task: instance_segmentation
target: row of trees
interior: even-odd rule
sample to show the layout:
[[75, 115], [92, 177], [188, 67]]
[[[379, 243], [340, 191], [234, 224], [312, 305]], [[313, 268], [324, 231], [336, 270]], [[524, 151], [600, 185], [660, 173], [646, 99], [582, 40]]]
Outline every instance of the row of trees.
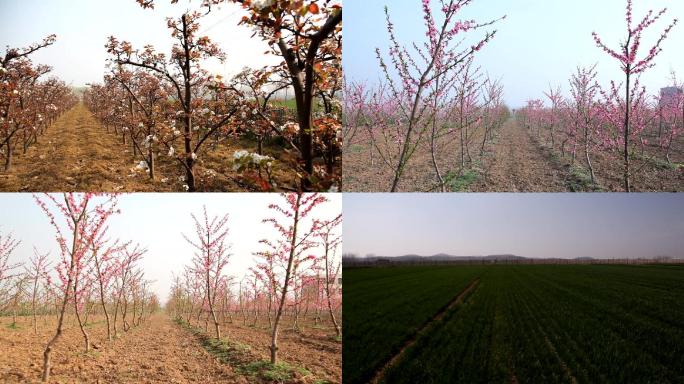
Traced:
[[[560, 88], [550, 90], [545, 94], [548, 106], [541, 99], [531, 100], [520, 110], [519, 119], [539, 136], [543, 130], [550, 134], [550, 145], [553, 149], [558, 143], [563, 155], [567, 146], [574, 162], [579, 149], [592, 180], [595, 184], [595, 166], [591, 159], [596, 151], [617, 152], [624, 168], [623, 179], [625, 191], [630, 191], [633, 170], [630, 163], [636, 147], [641, 147], [642, 152], [656, 131], [655, 139], [664, 159], [669, 163], [672, 145], [684, 129], [684, 84], [678, 82], [673, 72], [671, 86], [652, 98], [640, 84], [640, 75], [655, 65], [654, 60], [662, 50], [661, 46], [678, 21], [674, 19], [663, 31], [659, 38], [646, 53], [642, 53], [642, 34], [666, 14], [666, 8], [656, 13], [650, 10], [639, 23], [633, 23], [632, 0], [627, 0], [626, 12], [627, 33], [617, 50], [607, 47], [595, 32], [593, 35], [596, 45], [617, 60], [624, 75], [623, 83], [611, 82], [608, 88], [601, 87], [596, 80], [597, 75], [596, 66], [578, 68], [569, 80], [571, 97], [567, 99], [562, 96]], [[556, 141], [557, 135], [561, 136], [560, 141]]]
[[42, 197], [34, 196], [36, 203], [43, 211], [53, 227], [60, 254], [56, 264], [51, 261], [48, 253], [42, 253], [35, 249], [33, 257], [24, 265], [11, 263], [8, 258], [21, 242], [10, 235], [0, 238], [0, 312], [13, 314], [15, 324], [17, 312], [31, 315], [34, 334], [38, 329], [37, 316], [56, 316], [54, 334], [47, 343], [43, 355], [43, 381], [48, 382], [52, 368], [51, 355], [63, 332], [66, 316], [72, 313], [84, 340], [84, 351], [89, 352], [92, 344], [87, 328], [88, 317], [95, 313], [102, 314], [106, 320], [108, 341], [119, 335], [120, 324], [124, 332], [146, 320], [151, 313], [159, 309], [159, 300], [149, 291], [149, 283], [138, 263], [147, 251], [143, 247], [109, 237], [107, 231], [109, 218], [119, 213], [116, 196], [99, 196], [92, 194], [66, 194], [62, 196], [47, 194]]
[[52, 45], [56, 40], [56, 35], [50, 35], [41, 42], [22, 48], [13, 48], [7, 47], [4, 54], [0, 56], [0, 153], [4, 159], [4, 170], [9, 171], [12, 165], [13, 153], [19, 148], [25, 153], [30, 145], [37, 143], [40, 137], [50, 125], [60, 114], [69, 109], [76, 103], [77, 99], [68, 86], [63, 82], [55, 78], [42, 79], [52, 70], [50, 66], [34, 64], [29, 57], [37, 51]]
[[341, 265], [337, 255], [341, 240], [341, 215], [329, 220], [319, 219], [316, 215], [316, 208], [328, 201], [324, 196], [317, 194], [289, 193], [281, 196], [282, 202], [269, 204], [274, 216], [262, 220], [265, 224], [273, 228], [274, 237], [261, 240], [264, 249], [255, 253], [256, 263], [240, 280], [227, 273], [230, 254], [228, 216], [209, 216], [205, 209], [201, 217], [192, 216], [195, 226], [195, 237], [185, 237], [195, 250], [194, 257], [181, 275], [175, 277], [167, 308], [175, 317], [191, 323], [204, 321], [206, 329], [209, 323], [213, 324], [215, 338], [221, 338], [220, 324], [241, 319], [245, 323], [250, 319], [255, 325], [260, 317], [266, 318], [271, 332], [271, 363], [277, 363], [278, 337], [286, 312], [291, 315], [293, 328], [298, 329], [300, 319], [312, 314], [315, 322], [322, 321], [322, 317], [328, 317], [339, 338], [342, 334], [338, 318], [341, 311]]
[[[109, 54], [109, 71], [102, 84], [92, 86], [85, 96], [86, 104], [106, 126], [132, 142], [134, 155], [139, 157], [142, 168], [148, 170], [151, 178], [155, 177], [155, 157], [161, 154], [174, 158], [185, 173], [186, 188], [191, 191], [197, 190], [196, 164], [201, 161], [201, 156], [217, 143], [246, 134], [258, 142], [257, 153], [236, 152], [233, 160], [235, 169], [242, 171], [258, 186], [266, 190], [277, 188], [311, 190], [338, 186], [340, 174], [340, 145], [338, 141], [341, 109], [337, 100], [341, 67], [341, 6], [334, 1], [288, 1], [252, 2], [211, 0], [202, 2], [202, 12], [188, 11], [166, 23], [175, 42], [169, 56], [158, 52], [151, 45], [135, 50], [130, 43], [110, 37], [106, 47]], [[246, 11], [242, 23], [251, 26], [259, 36], [269, 44], [272, 53], [283, 59], [279, 65], [258, 69], [246, 69], [229, 82], [202, 69], [207, 60], [226, 60], [225, 54], [209, 37], [199, 35], [201, 19], [222, 3], [240, 3]], [[294, 169], [300, 180], [293, 185], [275, 186], [270, 171], [274, 159], [263, 155], [263, 142], [271, 137], [286, 143], [286, 155], [277, 160]], [[294, 89], [296, 112], [295, 117], [272, 101], [282, 89]], [[154, 8], [154, 1], [137, 1], [145, 8]]]
[[[347, 84], [344, 93], [345, 118], [343, 132], [345, 152], [355, 145], [370, 143], [370, 165], [374, 167], [374, 156], [378, 155], [381, 165], [391, 170], [392, 178], [389, 191], [396, 191], [408, 165], [417, 151], [429, 151], [436, 180], [436, 189], [446, 192], [451, 178], [457, 177], [469, 168], [473, 161], [473, 152], [484, 153], [486, 144], [508, 117], [508, 110], [503, 101], [503, 88], [500, 81], [487, 77], [475, 63], [476, 54], [495, 37], [496, 31], [486, 33], [471, 44], [464, 43], [472, 32], [490, 27], [504, 18], [480, 23], [458, 19], [461, 12], [472, 0], [449, 0], [439, 7], [441, 13], [438, 21], [430, 1], [423, 1], [422, 6], [427, 42], [415, 42], [406, 46], [399, 43], [388, 9], [385, 9], [389, 43], [388, 55], [384, 56], [378, 48], [376, 52], [384, 77], [378, 86], [372, 87], [357, 83]], [[451, 160], [454, 142], [458, 148], [458, 158]], [[448, 167], [455, 162], [459, 169], [455, 173]]]

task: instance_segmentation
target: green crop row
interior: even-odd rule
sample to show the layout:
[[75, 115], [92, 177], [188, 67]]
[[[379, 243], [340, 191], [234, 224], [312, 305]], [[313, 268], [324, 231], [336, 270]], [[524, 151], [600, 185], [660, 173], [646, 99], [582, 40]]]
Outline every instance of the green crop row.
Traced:
[[[464, 271], [475, 271], [481, 281], [464, 303], [451, 310], [425, 334], [417, 339], [386, 372], [384, 378], [386, 383], [538, 383], [684, 383], [684, 266], [626, 266], [614, 265], [596, 266], [556, 265], [524, 266], [451, 267], [434, 267], [415, 270], [422, 281], [444, 280], [449, 273], [463, 275]], [[352, 331], [359, 321], [368, 329], [382, 329], [385, 322], [397, 315], [382, 303], [382, 286], [392, 286], [394, 292], [401, 291], [402, 277], [411, 273], [404, 268], [379, 270], [367, 269], [360, 275], [355, 271], [345, 271], [345, 278], [368, 278], [371, 282], [377, 273], [385, 283], [372, 292], [376, 306], [387, 308], [383, 316], [366, 316], [355, 303], [364, 300], [365, 294], [362, 290], [350, 293], [345, 289], [345, 326]], [[357, 348], [373, 339], [373, 345], [388, 345], [397, 339], [392, 333], [381, 332], [373, 335], [356, 334], [354, 344]], [[364, 382], [363, 378], [349, 381], [346, 348], [344, 376], [348, 383]], [[363, 361], [355, 360], [355, 369], [367, 369]], [[381, 343], [377, 341], [378, 336], [389, 338]], [[423, 291], [421, 300], [430, 301]], [[411, 293], [421, 289], [412, 286]]]
[[345, 383], [365, 383], [373, 376], [374, 372], [384, 365], [418, 329], [428, 322], [438, 312], [449, 304], [482, 270], [481, 266], [437, 268], [431, 267], [413, 267], [349, 269], [344, 271], [344, 317], [343, 370]]

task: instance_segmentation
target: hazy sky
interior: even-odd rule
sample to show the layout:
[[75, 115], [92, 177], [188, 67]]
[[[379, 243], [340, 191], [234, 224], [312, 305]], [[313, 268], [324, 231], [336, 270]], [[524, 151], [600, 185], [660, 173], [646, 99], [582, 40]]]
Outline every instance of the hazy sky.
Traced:
[[[184, 266], [189, 264], [194, 252], [192, 247], [181, 237], [182, 232], [192, 239], [195, 234], [194, 227], [190, 214], [195, 213], [199, 218], [202, 214], [202, 206], [206, 205], [209, 215], [221, 215], [228, 213], [229, 241], [232, 245], [232, 255], [227, 270], [228, 274], [241, 277], [246, 270], [254, 264], [253, 252], [264, 249], [257, 241], [274, 234], [271, 227], [260, 220], [272, 216], [267, 204], [282, 201], [278, 194], [260, 193], [201, 193], [195, 194], [155, 193], [137, 193], [119, 196], [121, 213], [110, 218], [110, 236], [139, 243], [147, 247], [148, 251], [141, 263], [147, 279], [155, 280], [152, 286], [154, 291], [158, 293], [163, 303], [166, 299], [171, 285], [172, 273], [180, 273]], [[26, 261], [33, 255], [33, 245], [41, 252], [50, 251], [53, 265], [60, 256], [52, 227], [42, 210], [37, 206], [29, 193], [14, 194], [4, 193], [0, 195], [0, 233], [5, 235], [11, 232], [22, 243], [11, 257], [12, 262]], [[341, 212], [341, 199], [339, 194], [325, 194], [331, 201], [316, 208], [321, 218], [332, 219]]]
[[551, 257], [570, 258], [586, 256], [601, 258], [671, 256], [684, 258], [684, 194], [506, 194], [488, 193], [484, 194], [345, 194], [343, 200], [345, 217], [344, 224], [344, 252], [365, 255], [371, 253], [381, 256], [395, 256], [407, 254], [431, 255], [441, 253], [464, 256], [499, 254], [513, 254], [530, 257]]
[[[624, 15], [626, 0], [477, 0], [462, 10], [462, 18], [481, 22], [507, 15], [507, 19], [496, 24], [497, 36], [477, 56], [476, 63], [494, 78], [502, 78], [506, 102], [513, 107], [520, 107], [527, 99], [542, 98], [550, 83], [554, 86], [561, 85], [568, 95], [568, 79], [578, 65], [589, 66], [598, 62], [599, 82], [606, 87], [610, 80], [621, 80], [618, 62], [596, 47], [591, 35], [595, 30], [611, 48], [618, 48], [618, 43], [627, 32]], [[388, 38], [385, 23], [383, 7], [388, 5], [398, 38], [403, 42], [426, 41], [420, 0], [391, 1], [387, 0], [346, 0], [345, 5], [345, 43], [343, 61], [346, 76], [350, 79], [377, 82], [380, 70], [374, 53], [377, 46], [386, 55]], [[681, 48], [684, 44], [684, 0], [634, 0], [634, 16], [640, 20], [649, 8], [669, 7], [668, 13], [643, 36], [642, 49], [647, 51], [672, 19], [679, 18], [680, 22], [663, 45], [664, 51], [656, 60], [657, 66], [643, 75], [643, 82], [652, 93], [669, 84], [670, 70], [677, 70], [680, 78], [684, 78], [684, 65]], [[484, 36], [484, 31], [476, 32], [472, 36]], [[435, 10], [440, 1], [432, 0]], [[472, 37], [465, 41], [473, 43]]]
[[[149, 43], [168, 56], [174, 41], [166, 24], [166, 17], [178, 17], [187, 9], [197, 9], [201, 1], [180, 0], [178, 4], [172, 6], [168, 0], [157, 1], [154, 10], [143, 9], [133, 0], [0, 0], [0, 14], [2, 18], [0, 25], [0, 53], [4, 54], [5, 46], [22, 47], [41, 40], [49, 34], [57, 34], [57, 41], [53, 46], [43, 49], [31, 56], [34, 62], [53, 66], [55, 75], [76, 86], [82, 86], [86, 83], [101, 81], [105, 68], [105, 61], [108, 56], [104, 47], [110, 35], [132, 42], [134, 47], [140, 48]], [[200, 35], [207, 35], [217, 42], [228, 56], [225, 64], [210, 62], [205, 68], [216, 73], [220, 72], [227, 76], [237, 73], [245, 66], [258, 68], [279, 62], [274, 56], [267, 56], [263, 54], [268, 48], [267, 44], [257, 37], [252, 38], [253, 31], [249, 27], [236, 25], [245, 13], [240, 6], [226, 3], [201, 20]]]

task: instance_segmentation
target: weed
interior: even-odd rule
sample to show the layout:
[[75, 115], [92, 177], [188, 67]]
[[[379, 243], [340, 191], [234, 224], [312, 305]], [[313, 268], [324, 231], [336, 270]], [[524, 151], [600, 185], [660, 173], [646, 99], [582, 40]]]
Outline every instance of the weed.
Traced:
[[604, 188], [597, 183], [596, 182], [592, 183], [590, 174], [584, 169], [580, 167], [576, 166], [570, 166], [570, 170], [568, 179], [566, 181], [566, 185], [568, 189], [573, 192], [591, 191], [593, 192], [604, 191]]
[[361, 153], [364, 149], [363, 145], [355, 144], [353, 145], [351, 145], [349, 149], [349, 152], [354, 153]]
[[[272, 364], [268, 361], [259, 359], [253, 354], [249, 345], [224, 339], [216, 339], [207, 335], [201, 328], [191, 326], [186, 322], [177, 318], [175, 322], [192, 333], [200, 340], [205, 350], [214, 356], [223, 363], [231, 365], [236, 372], [242, 375], [255, 378], [261, 381], [283, 383], [289, 382], [295, 379], [297, 375], [302, 376], [311, 376], [310, 372], [303, 368], [294, 366], [284, 362], [280, 362], [276, 364]], [[323, 384], [324, 381], [317, 381]]]
[[467, 190], [469, 186], [475, 182], [479, 177], [478, 172], [472, 169], [467, 169], [462, 174], [458, 175], [451, 172], [445, 177], [445, 182], [453, 192], [461, 192]]

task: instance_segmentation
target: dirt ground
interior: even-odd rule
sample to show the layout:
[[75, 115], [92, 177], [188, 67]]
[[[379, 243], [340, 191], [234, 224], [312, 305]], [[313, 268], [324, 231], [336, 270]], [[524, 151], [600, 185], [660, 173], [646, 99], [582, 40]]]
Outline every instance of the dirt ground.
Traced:
[[[136, 171], [135, 167], [142, 159], [133, 155], [133, 146], [129, 143], [124, 145], [121, 137], [112, 132], [108, 133], [83, 104], [79, 104], [64, 114], [38, 139], [39, 143], [32, 145], [25, 154], [18, 150], [13, 158], [13, 165], [9, 172], [0, 171], [0, 191], [70, 191], [113, 192], [182, 191], [184, 172], [177, 161], [170, 158], [165, 153], [158, 153], [155, 180], [151, 180], [146, 172]], [[234, 152], [243, 149], [255, 151], [256, 145], [245, 140], [233, 140], [218, 144], [215, 148], [208, 150], [210, 143], [206, 144], [195, 173], [200, 191], [254, 191], [254, 186], [244, 182], [232, 168], [231, 158]], [[286, 186], [293, 183], [294, 177], [291, 170], [276, 166], [273, 172], [277, 185]], [[278, 158], [278, 148], [266, 146], [264, 152], [268, 155]]]
[[561, 192], [566, 191], [567, 170], [555, 162], [536, 145], [528, 134], [511, 119], [506, 122], [495, 143], [490, 145], [491, 156], [483, 160], [484, 171], [478, 181], [471, 186], [470, 190], [478, 192]]
[[[581, 149], [577, 149], [577, 157], [573, 163], [567, 147], [562, 152], [558, 141], [552, 149], [549, 132], [544, 130], [538, 138], [536, 131], [531, 131], [520, 125], [513, 119], [509, 119], [485, 148], [484, 154], [479, 151], [483, 132], [473, 132], [470, 150], [471, 160], [464, 170], [460, 165], [460, 147], [457, 139], [442, 140], [438, 145], [438, 161], [443, 175], [451, 174], [458, 176], [450, 185], [449, 191], [478, 192], [553, 192], [576, 191], [623, 191], [622, 175], [623, 169], [620, 153], [594, 150], [593, 160], [596, 178], [596, 183], [592, 186]], [[633, 151], [631, 184], [633, 191], [684, 191], [684, 137], [680, 137], [673, 145], [670, 156], [672, 163], [666, 163], [660, 149], [652, 145], [646, 147], [642, 155], [640, 146]], [[389, 191], [394, 172], [382, 162], [376, 154], [371, 164], [370, 140], [358, 140], [358, 144], [353, 145], [343, 155], [343, 190], [357, 192], [380, 192]], [[438, 182], [427, 143], [424, 142], [416, 151], [407, 166], [397, 189], [402, 192], [428, 192], [437, 191]], [[650, 144], [657, 142], [656, 137], [649, 137]]]
[[[279, 354], [284, 360], [306, 369], [311, 372], [318, 378], [323, 379], [331, 383], [341, 383], [342, 351], [342, 343], [331, 338], [335, 334], [334, 327], [322, 325], [314, 326], [308, 323], [302, 325], [300, 331], [293, 331], [291, 323], [286, 320], [280, 333], [279, 344]], [[259, 323], [254, 327], [249, 320], [245, 326], [241, 321], [237, 320], [233, 323], [223, 324], [221, 329], [225, 329], [225, 336], [232, 340], [251, 345], [254, 351], [258, 353], [262, 359], [267, 359], [270, 355], [270, 335], [267, 323]]]
[[[163, 314], [156, 314], [147, 322], [124, 333], [120, 330], [120, 337], [111, 342], [106, 342], [106, 327], [103, 319], [97, 318], [87, 329], [94, 346], [92, 352], [84, 353], [83, 338], [74, 320], [69, 318], [62, 337], [53, 352], [53, 368], [50, 382], [55, 383], [249, 383], [254, 380], [236, 373], [230, 365], [221, 363], [204, 349], [199, 339]], [[43, 318], [38, 320], [38, 334], [34, 336], [29, 317], [21, 318], [17, 329], [9, 328], [10, 318], [0, 318], [0, 383], [38, 383], [42, 370], [42, 352], [47, 341], [54, 331], [55, 317]], [[281, 359], [287, 363], [305, 368], [314, 374], [317, 380], [326, 380], [331, 383], [341, 383], [341, 346], [339, 342], [318, 340], [318, 336], [291, 336], [287, 331], [282, 335]], [[221, 327], [224, 338], [246, 344], [266, 358], [268, 350], [266, 344], [268, 336], [262, 329], [226, 324]], [[308, 337], [315, 341], [311, 344]]]

